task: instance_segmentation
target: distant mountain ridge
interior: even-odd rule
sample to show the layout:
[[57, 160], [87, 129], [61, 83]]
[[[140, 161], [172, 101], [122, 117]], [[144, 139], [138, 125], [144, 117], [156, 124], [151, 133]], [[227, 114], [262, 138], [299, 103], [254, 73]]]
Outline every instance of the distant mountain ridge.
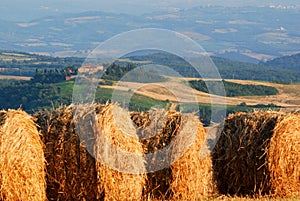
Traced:
[[230, 7], [212, 6], [210, 7], [197, 7], [190, 9], [178, 10], [170, 12], [158, 12], [140, 15], [120, 14], [96, 11], [70, 14], [60, 14], [41, 18], [27, 22], [16, 22], [0, 20], [0, 50], [10, 49], [19, 51], [47, 53], [54, 56], [85, 56], [102, 42], [116, 35], [126, 31], [142, 28], [160, 28], [173, 30], [184, 34], [196, 41], [208, 52], [214, 55], [221, 56], [232, 59], [255, 62], [269, 59], [293, 52], [299, 51], [300, 37], [299, 27], [300, 9], [275, 9], [267, 7]]
[[276, 68], [285, 69], [291, 70], [300, 71], [300, 53], [298, 53], [298, 54], [286, 56], [280, 57], [275, 59], [265, 62], [260, 63], [267, 66], [271, 66]]

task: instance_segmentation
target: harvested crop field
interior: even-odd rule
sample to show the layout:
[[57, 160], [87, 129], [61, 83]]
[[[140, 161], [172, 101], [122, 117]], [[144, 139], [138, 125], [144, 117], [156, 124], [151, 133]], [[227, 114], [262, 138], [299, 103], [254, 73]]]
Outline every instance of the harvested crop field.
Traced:
[[[195, 78], [188, 78], [180, 79], [172, 77], [168, 77], [168, 81], [159, 83], [147, 83], [147, 85], [141, 83], [120, 81], [117, 86], [100, 86], [102, 87], [116, 89], [126, 91], [131, 90], [135, 91], [135, 93], [150, 97], [159, 100], [169, 100], [175, 102], [193, 103], [196, 102], [201, 103], [210, 104], [212, 100], [212, 97], [217, 98], [221, 97], [193, 89], [188, 85], [183, 83], [184, 79], [186, 81], [195, 80]], [[284, 107], [288, 108], [295, 109], [299, 108], [300, 102], [300, 97], [299, 99], [300, 92], [299, 83], [289, 84], [279, 84], [267, 82], [252, 81], [244, 80], [237, 80], [229, 79], [225, 81], [241, 84], [260, 85], [269, 86], [276, 88], [280, 93], [276, 95], [264, 96], [248, 96], [230, 97], [226, 97], [226, 105], [237, 105], [244, 102], [248, 105], [267, 104], [273, 104]]]

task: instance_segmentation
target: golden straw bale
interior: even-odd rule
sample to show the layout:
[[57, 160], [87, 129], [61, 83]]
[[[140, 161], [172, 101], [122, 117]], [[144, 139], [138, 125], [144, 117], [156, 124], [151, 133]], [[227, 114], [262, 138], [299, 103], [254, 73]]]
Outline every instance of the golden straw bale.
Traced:
[[[147, 163], [147, 170], [158, 170], [147, 173], [147, 183], [144, 192], [145, 199], [172, 199], [187, 200], [200, 199], [204, 196], [210, 194], [212, 190], [212, 164], [210, 156], [200, 157], [200, 153], [206, 141], [206, 134], [203, 127], [198, 118], [190, 114], [182, 114], [174, 111], [156, 110], [140, 113], [136, 112], [131, 112], [131, 118], [138, 127], [138, 134], [143, 137], [140, 140], [143, 145]], [[158, 154], [162, 149], [166, 149], [164, 154]], [[159, 166], [156, 168], [150, 167], [154, 165]], [[150, 157], [146, 158], [151, 153]]]
[[300, 198], [300, 114], [287, 114], [282, 120], [277, 123], [274, 132], [273, 136], [270, 143], [270, 148], [268, 154], [268, 158], [270, 174], [271, 183], [274, 196], [287, 197], [296, 197]]
[[41, 140], [36, 126], [31, 116], [20, 110], [8, 110], [8, 112], [2, 111], [0, 113], [0, 200], [13, 200], [32, 201], [30, 200], [42, 201], [46, 200], [45, 162], [43, 148], [43, 144]]
[[[177, 112], [173, 111], [168, 111], [161, 109], [158, 109], [145, 112], [131, 112], [131, 118], [137, 127], [137, 132], [139, 136], [143, 147], [143, 151], [145, 155], [147, 170], [147, 178], [145, 188], [143, 194], [144, 199], [170, 199], [172, 196], [171, 182], [172, 180], [172, 173], [170, 165], [171, 161], [172, 153], [172, 148], [170, 144], [177, 134], [181, 120], [181, 114]], [[161, 150], [164, 150], [164, 153], [160, 153]]]
[[259, 196], [264, 195], [284, 196], [299, 193], [299, 157], [299, 141], [300, 137], [299, 132], [299, 115], [287, 115], [282, 113], [271, 111], [257, 111], [246, 113], [237, 113], [229, 116], [226, 120], [219, 140], [214, 148], [213, 155], [214, 177], [216, 180], [219, 191], [223, 194]]
[[212, 162], [211, 158], [209, 154], [205, 155], [201, 155], [201, 151], [206, 145], [206, 133], [202, 124], [197, 117], [191, 114], [183, 114], [181, 118], [182, 118], [182, 123], [181, 128], [177, 136], [174, 144], [175, 146], [173, 149], [173, 159], [175, 162], [171, 165], [172, 173], [172, 181], [171, 186], [173, 193], [173, 200], [198, 200], [202, 199], [206, 196], [211, 195], [213, 191], [212, 176]]
[[[82, 110], [82, 112], [75, 115], [74, 116], [75, 106], [72, 105], [67, 107], [61, 107], [53, 111], [43, 111], [36, 114], [35, 113], [36, 121], [40, 127], [45, 147], [45, 155], [47, 163], [46, 169], [47, 171], [47, 196], [49, 200], [99, 200], [103, 199], [103, 194], [101, 184], [98, 179], [95, 162], [94, 153], [87, 151], [87, 145], [93, 147], [95, 142], [96, 137], [94, 131], [84, 127], [76, 127], [75, 122], [78, 121], [95, 121], [92, 114], [90, 114], [86, 111], [94, 111], [93, 106], [77, 106], [76, 110]], [[78, 130], [82, 134], [88, 135], [86, 136], [79, 136]], [[85, 141], [89, 138], [89, 142]]]
[[142, 153], [143, 151], [142, 147], [138, 140], [134, 126], [127, 111], [116, 105], [106, 105], [99, 114], [97, 114], [100, 131], [97, 137], [96, 149], [97, 169], [98, 174], [104, 186], [105, 200], [140, 200], [142, 197], [142, 193], [145, 182], [145, 166]]
[[267, 165], [267, 155], [266, 153], [269, 147], [270, 140], [273, 134], [273, 130], [280, 115], [276, 112], [262, 112], [258, 111], [251, 113], [238, 113], [230, 115], [228, 117], [225, 121], [223, 130], [219, 139], [213, 151], [214, 179], [215, 177], [219, 192], [223, 194], [254, 195], [268, 194], [271, 189], [269, 184], [270, 176]]

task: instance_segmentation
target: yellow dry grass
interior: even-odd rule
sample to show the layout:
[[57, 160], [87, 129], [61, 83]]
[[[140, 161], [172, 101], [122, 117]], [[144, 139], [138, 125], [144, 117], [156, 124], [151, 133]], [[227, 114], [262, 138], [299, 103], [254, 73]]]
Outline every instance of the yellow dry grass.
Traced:
[[[168, 81], [161, 83], [147, 83], [147, 86], [143, 83], [129, 82], [124, 82], [122, 81], [118, 82], [118, 86], [101, 86], [103, 87], [122, 90], [128, 91], [130, 89], [136, 92], [135, 93], [150, 97], [159, 100], [169, 100], [175, 102], [196, 103], [202, 103], [211, 104], [212, 97], [216, 98], [220, 98], [220, 97], [212, 95], [192, 89], [188, 85], [183, 83], [183, 81], [194, 80], [197, 78], [182, 78], [168, 77]], [[264, 82], [257, 81], [241, 80], [234, 80], [230, 79], [229, 82], [233, 82], [241, 84], [262, 85], [271, 86], [276, 88], [280, 91], [278, 95], [266, 96], [230, 97], [226, 97], [226, 105], [237, 105], [243, 102], [247, 103], [247, 105], [268, 104], [274, 104], [285, 107], [290, 108], [290, 110], [294, 110], [299, 108], [300, 102], [300, 92], [299, 83], [291, 84], [280, 84]]]

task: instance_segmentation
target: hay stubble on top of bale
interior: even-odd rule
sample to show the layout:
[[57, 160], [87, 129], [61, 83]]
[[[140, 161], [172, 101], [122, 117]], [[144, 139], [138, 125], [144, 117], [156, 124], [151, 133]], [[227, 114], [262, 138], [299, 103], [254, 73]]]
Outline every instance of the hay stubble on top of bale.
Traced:
[[284, 196], [294, 195], [299, 193], [299, 169], [296, 164], [299, 164], [299, 151], [300, 145], [299, 126], [296, 126], [299, 121], [299, 115], [291, 119], [284, 114], [272, 111], [257, 111], [250, 113], [237, 113], [229, 116], [225, 121], [224, 127], [219, 140], [213, 151], [214, 176], [219, 190], [221, 194], [242, 195], [259, 196], [263, 195]]
[[0, 200], [15, 200], [32, 201], [30, 200], [42, 201], [46, 200], [45, 161], [43, 150], [43, 144], [41, 140], [36, 126], [33, 121], [32, 117], [23, 111], [19, 110], [10, 110], [6, 111], [0, 111]]

